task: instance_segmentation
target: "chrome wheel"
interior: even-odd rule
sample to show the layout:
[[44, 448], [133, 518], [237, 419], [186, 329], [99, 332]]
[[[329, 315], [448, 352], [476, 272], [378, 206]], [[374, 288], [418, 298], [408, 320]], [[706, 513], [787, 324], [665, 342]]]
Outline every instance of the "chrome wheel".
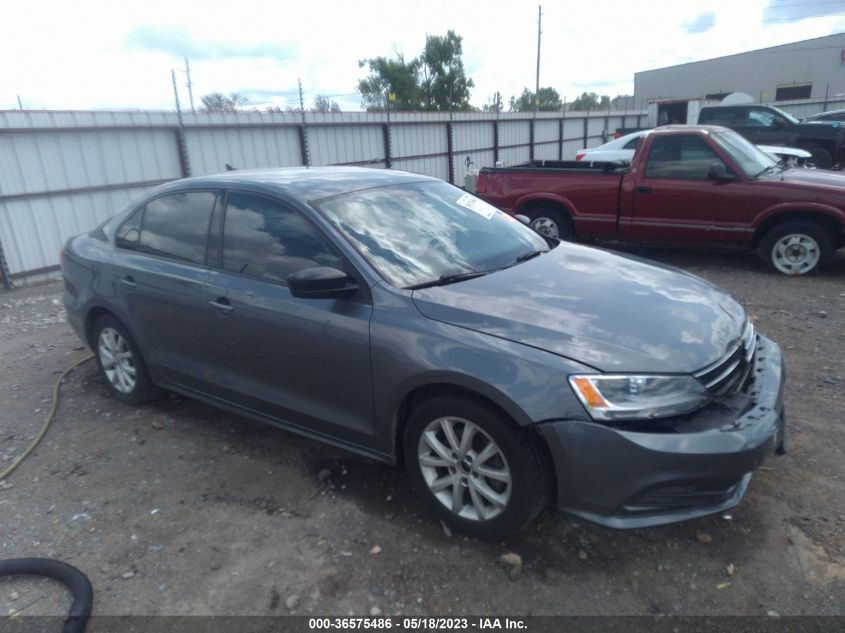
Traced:
[[511, 471], [505, 456], [494, 440], [482, 429], [468, 420], [454, 417], [441, 417], [428, 424], [420, 437], [418, 447], [418, 460], [423, 477], [430, 490], [441, 504], [457, 516], [474, 521], [485, 521], [495, 518], [506, 509], [510, 500], [512, 485]]
[[537, 232], [544, 236], [556, 239], [559, 239], [559, 228], [557, 224], [553, 219], [546, 217], [537, 217], [531, 221], [529, 226]]
[[790, 275], [799, 275], [811, 271], [818, 265], [821, 255], [819, 244], [811, 236], [804, 234], [788, 234], [777, 240], [773, 246], [771, 253], [772, 263], [778, 271]]
[[130, 393], [135, 389], [136, 381], [136, 369], [132, 354], [126, 341], [116, 329], [107, 327], [101, 330], [98, 341], [98, 352], [100, 363], [104, 373], [111, 384], [118, 392], [126, 394]]

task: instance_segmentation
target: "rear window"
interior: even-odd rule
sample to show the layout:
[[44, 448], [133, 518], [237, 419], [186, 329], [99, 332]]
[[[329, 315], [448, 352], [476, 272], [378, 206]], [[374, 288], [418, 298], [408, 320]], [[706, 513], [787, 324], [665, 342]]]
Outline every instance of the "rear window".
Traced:
[[180, 192], [153, 199], [126, 220], [117, 230], [116, 243], [118, 247], [194, 264], [204, 264], [209, 224], [217, 195], [212, 192]]

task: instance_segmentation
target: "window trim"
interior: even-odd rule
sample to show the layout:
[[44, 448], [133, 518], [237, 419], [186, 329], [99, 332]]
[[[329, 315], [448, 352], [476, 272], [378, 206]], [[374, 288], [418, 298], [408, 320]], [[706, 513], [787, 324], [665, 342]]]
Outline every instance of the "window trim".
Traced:
[[[199, 263], [151, 253], [136, 249], [128, 249], [117, 245], [117, 237], [123, 225], [138, 213], [144, 213], [148, 204], [162, 197], [184, 193], [212, 193], [215, 197], [210, 220], [214, 218], [214, 212], [221, 198], [222, 190], [213, 188], [199, 188], [197, 189], [182, 189], [166, 191], [144, 200], [124, 217], [115, 229], [111, 245], [117, 250], [172, 263], [208, 270], [211, 268], [208, 261], [208, 247], [211, 236], [210, 232], [210, 226], [206, 226], [206, 233], [204, 263]], [[143, 232], [144, 220], [143, 214], [139, 226], [139, 245], [140, 243], [140, 236]]]
[[219, 253], [219, 259], [218, 264], [210, 267], [214, 270], [221, 273], [262, 283], [271, 284], [278, 287], [289, 288], [287, 281], [280, 281], [258, 276], [226, 270], [224, 266], [224, 254], [225, 224], [228, 211], [229, 197], [231, 193], [241, 193], [267, 200], [300, 215], [322, 238], [329, 247], [341, 261], [345, 268], [344, 272], [356, 282], [360, 289], [358, 293], [348, 299], [354, 301], [363, 299], [365, 303], [371, 303], [371, 294], [369, 285], [364, 277], [329, 236], [326, 231], [304, 212], [293, 204], [278, 196], [265, 192], [231, 186], [220, 193], [223, 200], [222, 211], [218, 225]]

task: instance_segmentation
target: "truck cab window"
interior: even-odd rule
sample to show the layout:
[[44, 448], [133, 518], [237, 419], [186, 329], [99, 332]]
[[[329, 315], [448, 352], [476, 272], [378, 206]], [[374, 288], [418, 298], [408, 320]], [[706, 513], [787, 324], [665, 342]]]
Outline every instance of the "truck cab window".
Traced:
[[722, 162], [703, 140], [695, 136], [674, 136], [659, 136], [654, 139], [651, 145], [645, 174], [647, 178], [667, 178], [676, 179], [707, 180], [710, 167], [714, 161]]

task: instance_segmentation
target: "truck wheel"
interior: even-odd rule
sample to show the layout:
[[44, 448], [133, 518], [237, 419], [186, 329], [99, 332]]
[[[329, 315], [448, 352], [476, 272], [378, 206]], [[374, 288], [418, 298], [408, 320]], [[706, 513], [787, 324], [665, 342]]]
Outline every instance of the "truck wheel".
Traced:
[[574, 232], [572, 228], [571, 220], [558, 210], [552, 208], [536, 207], [521, 212], [529, 217], [530, 221], [529, 226], [537, 232], [546, 237], [563, 240], [568, 240], [572, 239]]
[[429, 508], [447, 523], [464, 532], [483, 537], [504, 536], [528, 525], [544, 507], [549, 489], [548, 476], [540, 449], [527, 432], [519, 428], [499, 410], [485, 403], [457, 394], [444, 394], [425, 401], [413, 411], [404, 434], [403, 449], [407, 469], [416, 489], [420, 492]]
[[807, 221], [793, 221], [776, 226], [765, 235], [760, 244], [760, 254], [776, 271], [789, 275], [802, 275], [816, 270], [832, 258], [835, 253], [835, 249], [831, 235], [824, 227], [816, 223]]
[[812, 155], [811, 160], [817, 169], [821, 169], [828, 170], [832, 168], [833, 164], [832, 156], [828, 150], [818, 145], [813, 145], [805, 148]]

